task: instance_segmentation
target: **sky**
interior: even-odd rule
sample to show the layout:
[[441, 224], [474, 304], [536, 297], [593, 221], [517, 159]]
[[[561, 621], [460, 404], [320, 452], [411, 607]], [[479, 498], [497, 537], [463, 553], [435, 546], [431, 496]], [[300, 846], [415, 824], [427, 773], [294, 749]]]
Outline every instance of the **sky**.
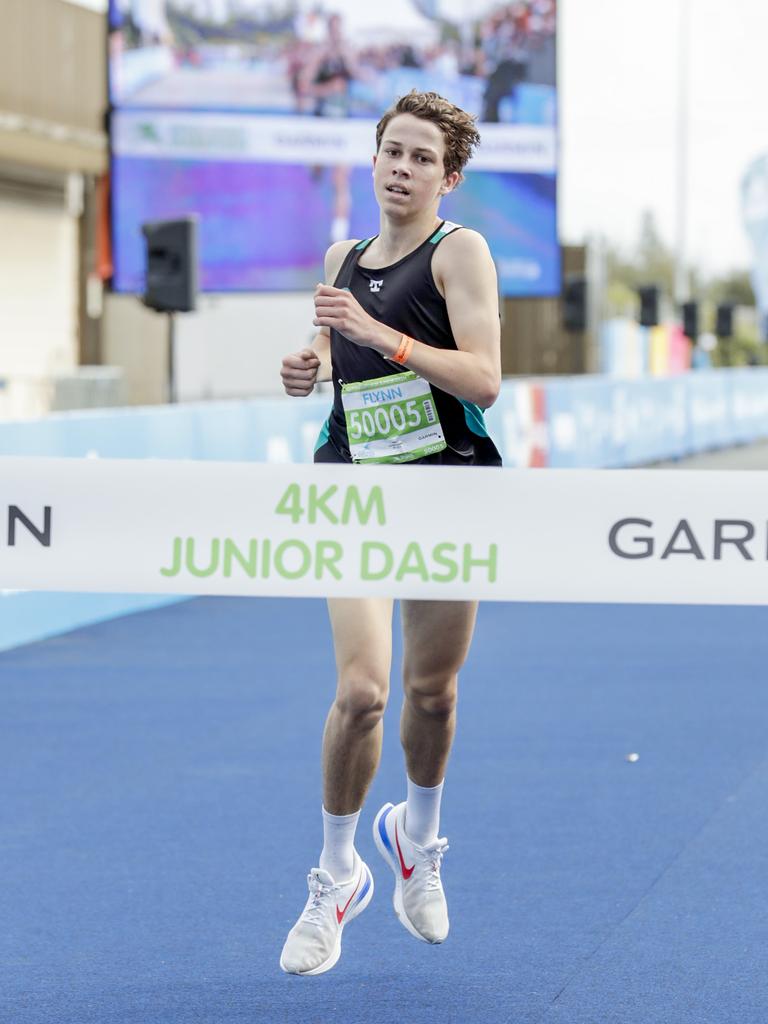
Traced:
[[[688, 259], [709, 275], [750, 266], [750, 249], [741, 221], [739, 183], [749, 163], [768, 149], [768, 0], [560, 0], [559, 74], [561, 123], [560, 234], [565, 243], [581, 243], [591, 234], [601, 234], [619, 245], [629, 246], [637, 236], [643, 210], [651, 210], [667, 243], [675, 245], [678, 171], [678, 81], [682, 48], [679, 14], [683, 4], [688, 11], [688, 171], [685, 192]], [[107, 0], [65, 0], [103, 11]]]
[[678, 17], [681, 3], [687, 4], [689, 25], [688, 124], [688, 170], [686, 188], [689, 259], [709, 274], [750, 266], [751, 255], [741, 220], [739, 186], [749, 162], [768, 150], [768, 1], [758, 0], [560, 0], [560, 77], [561, 129], [560, 231], [564, 241], [579, 242], [596, 231], [625, 246], [636, 238], [643, 209], [653, 210], [665, 240], [674, 245], [676, 232], [678, 124], [678, 79], [681, 36]]

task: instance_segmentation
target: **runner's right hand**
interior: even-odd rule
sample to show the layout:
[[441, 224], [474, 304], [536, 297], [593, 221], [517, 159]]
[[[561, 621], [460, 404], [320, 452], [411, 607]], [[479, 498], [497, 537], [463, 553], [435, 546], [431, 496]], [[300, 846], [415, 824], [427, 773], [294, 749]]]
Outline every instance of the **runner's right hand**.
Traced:
[[281, 376], [284, 388], [289, 396], [306, 397], [313, 391], [316, 381], [320, 365], [320, 360], [312, 348], [305, 348], [298, 352], [285, 356], [282, 361], [281, 370]]

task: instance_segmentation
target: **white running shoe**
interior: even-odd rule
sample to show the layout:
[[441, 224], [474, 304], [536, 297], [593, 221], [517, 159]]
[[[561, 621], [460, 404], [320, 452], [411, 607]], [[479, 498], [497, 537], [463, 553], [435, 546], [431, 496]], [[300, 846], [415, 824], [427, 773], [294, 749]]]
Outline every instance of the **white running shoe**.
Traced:
[[443, 942], [448, 935], [449, 925], [446, 901], [440, 876], [441, 861], [448, 844], [446, 838], [439, 838], [425, 846], [418, 846], [407, 837], [404, 828], [406, 802], [395, 806], [386, 803], [376, 815], [373, 829], [374, 839], [378, 849], [395, 874], [394, 909], [400, 921], [411, 934], [428, 943], [435, 944]]
[[309, 897], [303, 912], [288, 935], [281, 954], [280, 965], [287, 974], [316, 975], [330, 970], [340, 958], [342, 929], [367, 907], [373, 895], [374, 887], [372, 875], [368, 867], [354, 850], [353, 874], [349, 881], [337, 884], [329, 873], [319, 868], [313, 868], [308, 876]]

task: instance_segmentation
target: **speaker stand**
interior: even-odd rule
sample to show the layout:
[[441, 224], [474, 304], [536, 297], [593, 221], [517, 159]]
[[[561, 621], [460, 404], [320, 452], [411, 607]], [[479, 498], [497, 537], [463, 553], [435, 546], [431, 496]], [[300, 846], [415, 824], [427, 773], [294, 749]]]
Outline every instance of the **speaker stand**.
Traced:
[[168, 316], [168, 363], [167, 370], [168, 374], [167, 397], [168, 404], [175, 404], [177, 401], [175, 377], [175, 365], [174, 361], [175, 339], [175, 314], [169, 311]]

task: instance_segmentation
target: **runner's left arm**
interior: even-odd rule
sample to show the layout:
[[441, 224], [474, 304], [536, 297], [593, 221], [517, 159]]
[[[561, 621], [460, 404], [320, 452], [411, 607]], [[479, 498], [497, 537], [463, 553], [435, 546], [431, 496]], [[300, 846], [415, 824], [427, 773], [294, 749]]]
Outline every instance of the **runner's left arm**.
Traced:
[[[495, 268], [489, 249], [483, 237], [474, 231], [462, 230], [446, 238], [436, 252], [433, 261], [436, 281], [442, 286], [452, 331], [457, 345], [457, 351], [436, 348], [416, 339], [404, 368], [412, 370], [445, 392], [486, 409], [498, 398], [501, 380], [498, 290]], [[402, 334], [368, 315], [350, 292], [323, 285], [315, 291], [316, 326], [334, 327], [354, 343], [377, 350], [386, 358], [391, 360], [400, 347]]]

